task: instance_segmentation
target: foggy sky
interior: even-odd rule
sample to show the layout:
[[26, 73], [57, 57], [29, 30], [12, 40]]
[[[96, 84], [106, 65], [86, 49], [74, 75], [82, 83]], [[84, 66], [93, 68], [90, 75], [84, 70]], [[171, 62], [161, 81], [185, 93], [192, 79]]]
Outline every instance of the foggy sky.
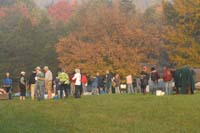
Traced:
[[[161, 3], [162, 0], [135, 0], [136, 8], [137, 9], [140, 11], [143, 11], [150, 6], [160, 3]], [[45, 8], [52, 4], [57, 2], [58, 1], [60, 0], [34, 0], [37, 6], [41, 8]], [[81, 2], [81, 0], [77, 0], [80, 2]], [[69, 0], [64, 0], [67, 1], [71, 1]]]

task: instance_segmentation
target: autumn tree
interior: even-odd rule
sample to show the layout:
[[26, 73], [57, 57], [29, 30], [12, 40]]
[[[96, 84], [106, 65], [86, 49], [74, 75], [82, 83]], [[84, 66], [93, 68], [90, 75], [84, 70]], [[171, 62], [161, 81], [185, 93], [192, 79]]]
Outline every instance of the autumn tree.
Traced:
[[122, 0], [118, 1], [120, 2], [120, 10], [127, 15], [131, 15], [136, 12], [134, 1], [135, 0]]
[[92, 1], [87, 4], [81, 7], [77, 13], [72, 20], [74, 27], [68, 36], [61, 39], [57, 45], [56, 49], [61, 68], [64, 68], [68, 71], [73, 71], [77, 67], [81, 68], [85, 72], [92, 74], [96, 72], [96, 71], [105, 72], [106, 69], [125, 75], [129, 73], [136, 75], [140, 69], [142, 63], [155, 63], [156, 61], [154, 57], [158, 56], [158, 51], [156, 46], [160, 44], [159, 32], [153, 27], [145, 27], [142, 22], [138, 20], [134, 12], [133, 12], [127, 16], [121, 9], [120, 4], [114, 2], [112, 6], [106, 2], [99, 3]]
[[51, 17], [56, 20], [59, 21], [68, 21], [70, 17], [71, 16], [73, 11], [76, 6], [76, 3], [72, 1], [74, 0], [71, 1], [71, 2], [63, 0], [58, 1], [56, 4], [51, 5], [48, 9], [48, 12], [50, 16]]
[[64, 25], [52, 25], [51, 19], [49, 19], [48, 14], [41, 10], [35, 7], [35, 5], [28, 2], [28, 0], [24, 0], [26, 3], [21, 0], [19, 0], [12, 5], [4, 6], [2, 8], [3, 16], [0, 15], [0, 63], [1, 61], [0, 71], [1, 75], [0, 78], [4, 77], [3, 75], [8, 71], [13, 75], [15, 79], [18, 79], [19, 74], [22, 70], [27, 72], [27, 76], [37, 65], [43, 66], [48, 65], [53, 72], [57, 72], [58, 67], [57, 56], [55, 50], [55, 45], [60, 37], [66, 34], [67, 30]]
[[168, 2], [164, 2], [164, 12], [166, 25], [163, 36], [170, 59], [173, 63], [175, 65], [179, 67], [180, 66], [187, 65], [193, 67], [199, 67], [200, 65], [199, 61], [200, 59], [200, 28], [199, 30], [200, 24], [200, 1], [196, 0], [189, 0], [185, 1], [175, 0], [172, 3]]

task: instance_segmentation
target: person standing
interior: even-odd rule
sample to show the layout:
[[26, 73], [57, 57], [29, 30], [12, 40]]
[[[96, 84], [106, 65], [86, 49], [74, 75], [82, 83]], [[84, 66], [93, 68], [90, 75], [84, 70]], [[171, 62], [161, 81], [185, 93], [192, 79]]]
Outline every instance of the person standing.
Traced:
[[144, 65], [143, 69], [140, 74], [141, 88], [142, 93], [145, 95], [146, 93], [146, 88], [148, 84], [149, 80], [149, 74], [147, 72], [147, 67], [145, 66]]
[[96, 77], [98, 77], [98, 90], [99, 94], [104, 94], [105, 93], [103, 89], [104, 87], [103, 77], [100, 76], [100, 74]]
[[163, 78], [165, 86], [165, 91], [166, 95], [168, 95], [172, 94], [172, 86], [173, 82], [172, 81], [173, 77], [171, 71], [170, 72], [169, 68], [165, 67], [163, 69]]
[[111, 85], [112, 81], [112, 75], [109, 71], [108, 69], [106, 72], [106, 74], [104, 78], [105, 88], [105, 92], [109, 94], [113, 93], [112, 92], [112, 83]]
[[60, 93], [59, 95], [61, 99], [64, 98], [63, 91], [65, 92], [65, 97], [67, 98], [70, 93], [70, 86], [69, 85], [70, 83], [68, 74], [64, 71], [66, 70], [62, 70], [62, 72], [58, 74], [59, 83], [59, 87]]
[[128, 91], [128, 93], [134, 93], [133, 85], [133, 81], [132, 76], [130, 73], [126, 78], [127, 85]]
[[157, 71], [153, 66], [151, 69], [150, 79], [151, 77], [151, 82], [150, 89], [152, 94], [155, 94], [158, 87], [158, 79], [160, 78], [159, 75]]
[[22, 70], [19, 82], [20, 94], [20, 100], [25, 100], [26, 92], [26, 85], [25, 72], [23, 71]]
[[44, 68], [45, 74], [45, 87], [46, 91], [48, 94], [48, 99], [51, 99], [52, 97], [52, 89], [53, 75], [49, 68], [47, 67], [49, 66], [45, 66]]
[[115, 87], [115, 92], [116, 94], [120, 94], [120, 78], [119, 74], [116, 74], [113, 80]]
[[73, 97], [75, 93], [75, 80], [71, 79], [74, 77], [75, 73], [74, 71], [72, 74], [71, 72], [69, 79], [70, 77], [70, 88], [71, 92], [70, 92]]
[[59, 82], [58, 73], [54, 81], [54, 90], [55, 96], [59, 97], [57, 96], [59, 96], [58, 91], [59, 93], [59, 87], [60, 89], [59, 84]]
[[73, 80], [75, 80], [75, 98], [80, 98], [81, 96], [81, 78], [80, 69], [75, 69], [75, 74], [72, 79]]
[[81, 77], [82, 87], [83, 91], [83, 95], [87, 90], [85, 89], [87, 89], [87, 85], [88, 81], [85, 73], [83, 73]]
[[45, 82], [44, 79], [45, 81], [45, 76], [43, 72], [42, 72], [40, 67], [36, 67], [36, 78], [35, 76], [36, 82], [36, 89], [35, 87], [36, 91], [36, 96], [38, 100], [43, 100], [44, 98], [45, 87], [44, 89]]
[[36, 80], [35, 79], [36, 75], [36, 71], [35, 70], [33, 71], [32, 72], [29, 79], [29, 87], [31, 91], [31, 99], [34, 100], [35, 92], [35, 86]]
[[12, 97], [12, 89], [13, 81], [10, 77], [10, 73], [8, 72], [7, 71], [6, 76], [3, 80], [3, 87], [8, 95], [9, 99], [10, 101]]
[[99, 95], [99, 89], [98, 91], [99, 82], [100, 78], [99, 80], [99, 72], [97, 72], [95, 77], [93, 78], [92, 87], [92, 93], [95, 95]]

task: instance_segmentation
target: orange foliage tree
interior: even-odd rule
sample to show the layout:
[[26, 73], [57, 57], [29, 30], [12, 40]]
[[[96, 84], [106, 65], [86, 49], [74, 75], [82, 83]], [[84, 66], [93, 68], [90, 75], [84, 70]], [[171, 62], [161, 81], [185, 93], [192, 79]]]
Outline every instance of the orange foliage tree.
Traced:
[[77, 67], [81, 68], [85, 72], [93, 75], [96, 71], [103, 72], [108, 69], [115, 73], [119, 73], [125, 76], [125, 75], [130, 73], [136, 75], [139, 71], [142, 63], [156, 63], [156, 58], [159, 54], [157, 45], [161, 44], [159, 33], [155, 27], [151, 26], [145, 26], [145, 22], [139, 20], [135, 13], [128, 16], [121, 11], [119, 4], [109, 5], [103, 3], [99, 4], [89, 3], [86, 5], [82, 6], [74, 17], [69, 25], [73, 26], [73, 27], [69, 35], [65, 37], [60, 39], [56, 46], [57, 55], [60, 63], [60, 67], [65, 69], [68, 71], [73, 71]]

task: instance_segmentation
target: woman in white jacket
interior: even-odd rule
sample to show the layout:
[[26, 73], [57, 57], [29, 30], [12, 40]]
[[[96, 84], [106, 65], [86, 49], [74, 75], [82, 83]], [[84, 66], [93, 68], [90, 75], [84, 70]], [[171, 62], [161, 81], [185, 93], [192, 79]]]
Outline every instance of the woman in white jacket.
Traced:
[[75, 98], [80, 98], [81, 96], [81, 76], [80, 69], [75, 69], [75, 74], [73, 78], [71, 79], [74, 80], [75, 80]]

